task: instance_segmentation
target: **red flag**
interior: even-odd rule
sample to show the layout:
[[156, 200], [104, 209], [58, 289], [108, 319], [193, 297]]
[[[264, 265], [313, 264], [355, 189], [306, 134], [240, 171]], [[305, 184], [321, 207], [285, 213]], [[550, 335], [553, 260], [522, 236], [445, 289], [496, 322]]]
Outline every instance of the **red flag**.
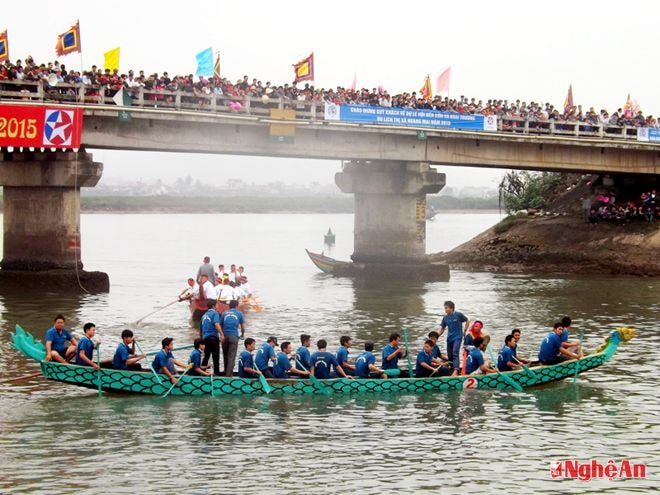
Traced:
[[0, 64], [9, 58], [8, 41], [8, 37], [7, 30], [3, 31], [5, 32], [0, 33]]
[[569, 87], [567, 95], [565, 99], [564, 106], [564, 112], [567, 113], [570, 111], [574, 108], [574, 104], [572, 88], [572, 84], [570, 84]]
[[432, 89], [431, 84], [430, 77], [428, 74], [425, 79], [424, 83], [421, 89], [420, 90], [421, 96], [422, 94], [423, 99], [428, 100], [432, 99]]
[[77, 21], [70, 29], [58, 36], [58, 37], [55, 49], [58, 56], [62, 56], [74, 52], [81, 52], [80, 32], [79, 21]]
[[308, 57], [293, 65], [295, 74], [294, 83], [307, 80], [314, 80], [314, 64], [313, 59], [314, 55], [312, 52]]
[[351, 90], [354, 91], [356, 90], [357, 80], [357, 75], [355, 72], [351, 86]]
[[626, 118], [632, 118], [633, 114], [633, 102], [631, 98], [630, 94], [628, 94], [626, 102], [623, 109], [623, 116]]
[[443, 73], [438, 76], [436, 84], [436, 93], [440, 94], [446, 92], [448, 97], [449, 91], [450, 77], [450, 73], [451, 67], [448, 67]]

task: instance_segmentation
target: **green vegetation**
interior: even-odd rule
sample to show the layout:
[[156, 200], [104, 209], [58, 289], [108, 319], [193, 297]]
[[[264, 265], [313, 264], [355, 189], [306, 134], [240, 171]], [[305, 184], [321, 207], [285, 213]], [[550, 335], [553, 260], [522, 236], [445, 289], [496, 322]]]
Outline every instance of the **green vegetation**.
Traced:
[[494, 226], [494, 232], [499, 235], [504, 233], [510, 229], [517, 222], [518, 218], [510, 215], [505, 218]]
[[504, 175], [499, 187], [500, 195], [502, 199], [502, 203], [507, 212], [510, 213], [526, 209], [543, 209], [556, 194], [564, 183], [564, 174], [544, 172], [512, 171]]

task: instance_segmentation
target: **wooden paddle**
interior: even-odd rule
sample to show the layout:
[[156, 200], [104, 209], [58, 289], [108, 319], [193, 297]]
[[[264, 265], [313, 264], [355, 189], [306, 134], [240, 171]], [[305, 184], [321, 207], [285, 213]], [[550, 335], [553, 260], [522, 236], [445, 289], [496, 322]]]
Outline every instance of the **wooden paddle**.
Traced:
[[260, 382], [262, 386], [263, 391], [267, 394], [269, 394], [272, 392], [272, 388], [271, 388], [263, 374], [259, 374], [258, 377]]
[[[152, 363], [148, 363], [149, 368], [150, 368], [159, 384], [162, 384], [162, 381], [158, 374], [153, 367]], [[135, 339], [134, 343], [141, 355], [143, 355], [148, 356], [142, 350], [139, 344]], [[158, 351], [154, 353], [155, 355]]]
[[98, 398], [102, 397], [102, 385], [101, 378], [100, 357], [100, 343], [96, 343], [97, 357], [97, 364], [98, 368], [97, 372], [98, 388]]
[[17, 381], [27, 380], [28, 379], [37, 377], [42, 375], [41, 371], [38, 372], [29, 374], [16, 377], [2, 380], [1, 379], [0, 384], [7, 383], [9, 383]]
[[406, 353], [408, 367], [409, 375], [410, 378], [413, 378], [413, 370], [412, 363], [409, 351], [409, 346], [407, 332], [407, 330], [404, 326], [403, 331], [404, 341]]
[[[325, 386], [314, 375], [310, 373], [309, 378], [311, 382], [314, 386], [318, 390], [325, 395], [329, 395], [329, 392]], [[310, 371], [299, 361], [296, 357], [296, 361], [304, 371]]]
[[488, 344], [487, 349], [497, 372], [506, 382], [519, 392], [523, 391], [522, 387], [508, 376], [502, 373], [497, 367], [497, 361], [494, 356], [492, 349]]
[[165, 305], [146, 315], [136, 321], [135, 324], [139, 326], [143, 320], [152, 315], [164, 309], [177, 302], [181, 302], [180, 301], [178, 297], [177, 299]]
[[192, 364], [189, 364], [186, 368], [184, 372], [178, 377], [176, 382], [171, 385], [171, 386], [162, 397], [167, 397], [172, 390], [181, 380], [192, 367]]
[[401, 370], [398, 368], [394, 368], [390, 369], [383, 369], [383, 374], [384, 374], [389, 377], [393, 377], [400, 376], [401, 374]]

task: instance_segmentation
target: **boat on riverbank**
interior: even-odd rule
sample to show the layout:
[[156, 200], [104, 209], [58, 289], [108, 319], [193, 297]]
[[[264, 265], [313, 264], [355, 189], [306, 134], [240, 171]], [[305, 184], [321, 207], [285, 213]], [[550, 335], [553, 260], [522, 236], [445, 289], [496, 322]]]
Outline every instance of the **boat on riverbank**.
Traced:
[[165, 375], [159, 375], [149, 371], [130, 371], [106, 369], [95, 370], [91, 367], [45, 361], [45, 349], [42, 343], [37, 341], [17, 324], [12, 337], [13, 346], [24, 355], [39, 362], [42, 374], [46, 379], [109, 392], [160, 395], [168, 393], [179, 396], [263, 395], [267, 394], [280, 395], [369, 393], [390, 393], [405, 392], [412, 393], [458, 391], [467, 389], [518, 390], [572, 377], [606, 363], [615, 353], [621, 341], [630, 340], [636, 331], [625, 327], [612, 331], [603, 344], [594, 352], [578, 360], [572, 360], [549, 366], [542, 366], [492, 374], [429, 378], [347, 379], [340, 378], [327, 380], [307, 379], [275, 379], [263, 380], [238, 378], [181, 376], [177, 385], [173, 387]]

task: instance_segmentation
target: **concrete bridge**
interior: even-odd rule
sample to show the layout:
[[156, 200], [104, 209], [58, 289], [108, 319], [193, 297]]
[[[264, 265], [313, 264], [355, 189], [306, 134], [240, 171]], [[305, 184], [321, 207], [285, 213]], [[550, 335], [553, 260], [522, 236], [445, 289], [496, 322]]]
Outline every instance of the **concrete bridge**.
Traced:
[[63, 94], [47, 94], [39, 84], [36, 92], [0, 91], [0, 100], [25, 107], [59, 104], [79, 108], [83, 114], [81, 145], [78, 151], [57, 151], [32, 147], [4, 146], [0, 162], [0, 185], [4, 186], [4, 238], [2, 270], [80, 269], [79, 187], [94, 187], [102, 175], [102, 164], [96, 163], [86, 149], [118, 149], [328, 159], [345, 161], [335, 180], [342, 191], [355, 194], [355, 242], [354, 261], [369, 263], [425, 263], [425, 195], [442, 190], [446, 177], [433, 169], [434, 164], [607, 174], [657, 174], [660, 166], [660, 143], [637, 141], [637, 129], [604, 127], [578, 122], [541, 122], [501, 118], [496, 132], [434, 129], [339, 122], [324, 119], [324, 102], [244, 100], [240, 111], [230, 111], [227, 97], [208, 95], [192, 98], [174, 92], [166, 103], [141, 90], [132, 107], [118, 108], [106, 96], [88, 97], [79, 84]]

